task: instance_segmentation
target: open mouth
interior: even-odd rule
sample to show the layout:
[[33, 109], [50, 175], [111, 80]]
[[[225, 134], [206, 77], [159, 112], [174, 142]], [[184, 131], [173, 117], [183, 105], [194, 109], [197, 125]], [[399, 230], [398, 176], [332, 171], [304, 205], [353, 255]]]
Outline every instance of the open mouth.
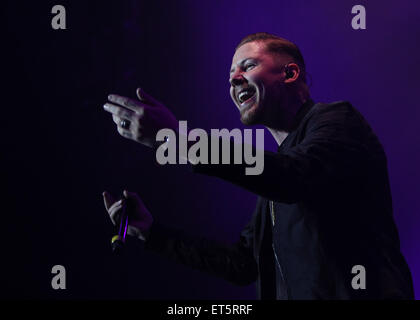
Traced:
[[250, 87], [240, 91], [237, 96], [237, 100], [238, 100], [241, 106], [243, 106], [247, 104], [252, 101], [255, 97], [256, 96], [256, 92], [255, 88], [251, 87]]

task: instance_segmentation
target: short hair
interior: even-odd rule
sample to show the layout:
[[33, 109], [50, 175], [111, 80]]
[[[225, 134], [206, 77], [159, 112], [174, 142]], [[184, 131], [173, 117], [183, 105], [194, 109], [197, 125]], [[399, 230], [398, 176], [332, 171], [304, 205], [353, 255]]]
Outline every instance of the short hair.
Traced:
[[301, 74], [300, 78], [306, 85], [306, 69], [304, 59], [298, 46], [292, 42], [286, 39], [264, 32], [260, 32], [251, 34], [243, 38], [236, 47], [235, 51], [244, 44], [257, 41], [266, 43], [266, 50], [271, 53], [279, 54], [283, 54], [285, 53], [291, 56], [296, 64], [298, 64], [301, 70]]

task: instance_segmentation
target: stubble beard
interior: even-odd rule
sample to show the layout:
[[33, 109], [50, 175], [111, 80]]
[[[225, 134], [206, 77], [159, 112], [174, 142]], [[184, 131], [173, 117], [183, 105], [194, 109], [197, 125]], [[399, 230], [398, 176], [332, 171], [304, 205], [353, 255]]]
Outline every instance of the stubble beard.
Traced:
[[248, 109], [243, 112], [241, 112], [241, 116], [240, 120], [243, 124], [248, 126], [258, 124], [261, 119], [261, 107], [258, 105], [253, 105], [252, 107]]

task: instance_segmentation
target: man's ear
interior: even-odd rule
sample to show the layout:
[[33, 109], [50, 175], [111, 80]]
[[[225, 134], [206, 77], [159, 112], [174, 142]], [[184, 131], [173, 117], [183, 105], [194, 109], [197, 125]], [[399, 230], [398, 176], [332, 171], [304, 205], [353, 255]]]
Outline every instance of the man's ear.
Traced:
[[289, 63], [285, 68], [285, 74], [286, 74], [284, 83], [294, 83], [299, 77], [300, 73], [300, 69], [297, 63]]

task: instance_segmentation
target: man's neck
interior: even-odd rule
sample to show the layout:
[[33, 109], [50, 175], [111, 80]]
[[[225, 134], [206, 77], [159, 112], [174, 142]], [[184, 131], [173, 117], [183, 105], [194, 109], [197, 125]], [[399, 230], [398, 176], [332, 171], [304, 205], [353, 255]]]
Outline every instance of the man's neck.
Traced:
[[290, 107], [289, 109], [291, 112], [292, 117], [288, 120], [287, 128], [274, 128], [266, 127], [270, 132], [279, 146], [281, 145], [288, 135], [290, 131], [290, 127], [291, 127], [299, 110], [304, 103], [306, 103], [307, 99], [299, 97], [301, 99], [297, 99], [288, 103], [290, 103]]

